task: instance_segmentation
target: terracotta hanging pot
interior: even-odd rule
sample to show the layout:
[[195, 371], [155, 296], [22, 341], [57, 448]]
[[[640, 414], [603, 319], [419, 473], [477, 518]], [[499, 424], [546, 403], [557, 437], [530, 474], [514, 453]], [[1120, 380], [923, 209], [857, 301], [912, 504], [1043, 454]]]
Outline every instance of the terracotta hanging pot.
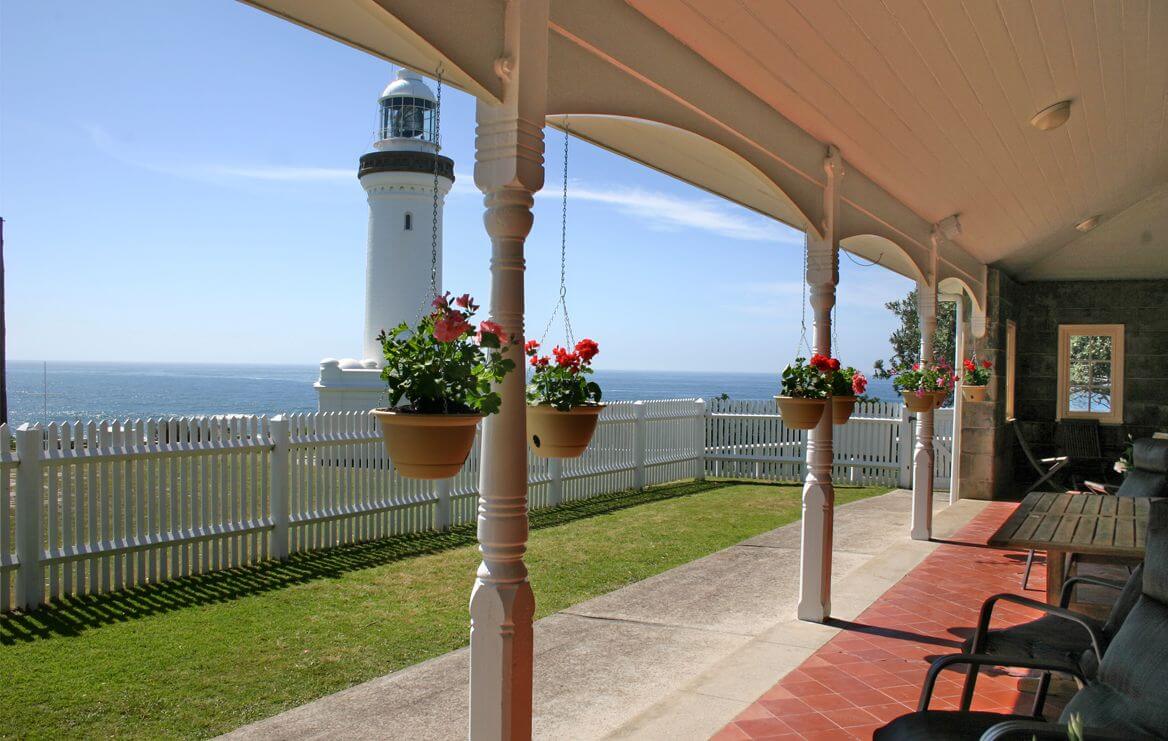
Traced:
[[988, 387], [986, 386], [976, 386], [962, 385], [962, 392], [963, 398], [967, 401], [972, 401], [976, 402], [985, 401]]
[[578, 458], [586, 451], [596, 429], [599, 415], [604, 408], [604, 404], [574, 407], [566, 411], [560, 411], [548, 404], [527, 406], [527, 435], [529, 445], [536, 456], [543, 458]]
[[373, 413], [380, 423], [387, 452], [394, 466], [401, 475], [408, 478], [429, 480], [450, 478], [461, 470], [473, 446], [477, 425], [484, 416], [479, 414], [428, 414], [405, 412], [393, 409], [374, 409]]
[[949, 394], [949, 391], [936, 391], [932, 393], [934, 400], [934, 409], [940, 409], [944, 404]]
[[832, 410], [833, 424], [837, 425], [841, 425], [846, 423], [852, 415], [857, 401], [857, 397], [853, 395], [849, 396], [832, 396]]
[[928, 411], [932, 409], [935, 403], [932, 394], [928, 393], [919, 396], [913, 391], [902, 391], [902, 395], [905, 405], [909, 411], [920, 413]]
[[811, 399], [783, 396], [774, 396], [784, 425], [796, 429], [812, 429], [817, 425], [824, 412], [827, 403], [827, 399]]

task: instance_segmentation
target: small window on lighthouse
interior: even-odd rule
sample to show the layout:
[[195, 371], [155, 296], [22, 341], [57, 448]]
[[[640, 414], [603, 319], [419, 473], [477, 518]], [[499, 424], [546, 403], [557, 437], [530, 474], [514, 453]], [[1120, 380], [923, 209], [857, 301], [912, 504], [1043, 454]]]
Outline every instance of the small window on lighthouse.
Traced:
[[404, 230], [412, 230], [412, 214], [407, 212], [404, 216]]

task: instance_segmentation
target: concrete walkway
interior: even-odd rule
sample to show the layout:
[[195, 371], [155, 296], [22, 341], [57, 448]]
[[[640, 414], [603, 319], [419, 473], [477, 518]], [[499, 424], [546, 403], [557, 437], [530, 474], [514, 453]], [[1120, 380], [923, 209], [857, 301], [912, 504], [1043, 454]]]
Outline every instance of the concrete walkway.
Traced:
[[[725, 725], [838, 632], [836, 628], [794, 620], [799, 568], [799, 523], [795, 522], [690, 563], [544, 618], [535, 624], [534, 735], [541, 739], [641, 738], [705, 739]], [[468, 650], [462, 649], [340, 692], [235, 731], [229, 737], [252, 739], [352, 738], [464, 739], [467, 726]], [[853, 619], [936, 548], [937, 544], [909, 540], [910, 493], [900, 490], [838, 508], [836, 513], [833, 617]], [[939, 495], [933, 530], [938, 539], [952, 534], [981, 511], [985, 502], [963, 501], [947, 509]]]

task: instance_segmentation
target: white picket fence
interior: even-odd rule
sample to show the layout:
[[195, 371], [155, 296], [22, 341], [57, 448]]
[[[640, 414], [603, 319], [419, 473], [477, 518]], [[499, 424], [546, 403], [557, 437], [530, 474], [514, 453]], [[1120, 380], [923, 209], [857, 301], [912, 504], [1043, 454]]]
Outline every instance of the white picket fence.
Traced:
[[[462, 471], [449, 481], [423, 482], [398, 477], [386, 456], [375, 420], [365, 412], [296, 414], [276, 417], [232, 416], [53, 424], [0, 432], [0, 612], [69, 596], [95, 594], [286, 557], [290, 554], [472, 522], [477, 515], [480, 446], [477, 441]], [[529, 505], [541, 508], [631, 488], [709, 475], [782, 481], [801, 481], [805, 435], [784, 427], [770, 402], [688, 400], [614, 402], [605, 409], [590, 447], [581, 458], [563, 461], [529, 457]], [[911, 426], [899, 404], [862, 404], [851, 422], [836, 429], [836, 477], [851, 482], [902, 486], [911, 470]], [[938, 486], [947, 485], [949, 459], [943, 437], [938, 440]], [[943, 410], [938, 415], [938, 431], [952, 427]]]
[[[785, 482], [800, 482], [805, 477], [806, 433], [786, 427], [777, 413], [773, 400], [714, 400], [709, 402], [706, 442], [706, 473], [711, 476], [756, 479]], [[915, 419], [901, 403], [875, 401], [858, 404], [847, 424], [835, 426], [833, 436], [833, 480], [860, 485], [911, 486], [913, 449], [915, 444]], [[935, 412], [935, 446], [934, 485], [942, 490], [950, 485], [953, 409], [940, 409]]]

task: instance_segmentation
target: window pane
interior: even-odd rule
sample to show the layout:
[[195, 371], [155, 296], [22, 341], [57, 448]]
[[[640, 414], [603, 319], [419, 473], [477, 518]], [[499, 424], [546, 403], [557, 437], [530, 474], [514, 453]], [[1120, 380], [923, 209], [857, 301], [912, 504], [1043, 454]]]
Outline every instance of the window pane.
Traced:
[[1071, 335], [1071, 362], [1079, 360], [1106, 360], [1110, 361], [1112, 340], [1111, 336], [1095, 335]]
[[1110, 387], [1094, 388], [1091, 398], [1091, 411], [1096, 412], [1111, 412], [1111, 391]]

